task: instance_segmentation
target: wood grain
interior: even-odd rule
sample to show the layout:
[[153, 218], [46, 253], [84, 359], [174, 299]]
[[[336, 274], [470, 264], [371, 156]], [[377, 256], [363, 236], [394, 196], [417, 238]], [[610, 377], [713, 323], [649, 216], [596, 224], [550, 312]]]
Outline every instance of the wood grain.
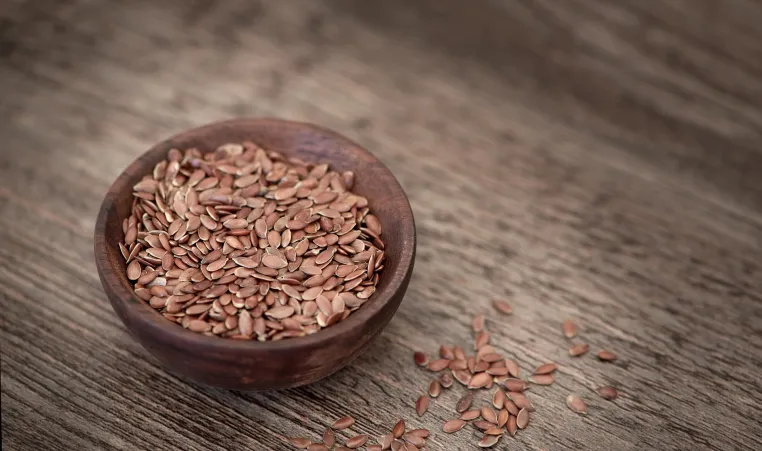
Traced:
[[[762, 285], [762, 7], [757, 1], [472, 0], [272, 2], [225, 0], [201, 2], [94, 2], [83, 0], [3, 2], [0, 6], [0, 244], [0, 292], [2, 296], [2, 437], [4, 450], [94, 449], [285, 450], [284, 436], [301, 435], [317, 439], [332, 420], [351, 412], [358, 420], [353, 431], [379, 435], [404, 416], [411, 426], [432, 428], [432, 449], [473, 449], [477, 436], [470, 427], [450, 436], [440, 431], [462, 390], [447, 391], [418, 419], [412, 407], [432, 376], [412, 365], [412, 350], [436, 351], [440, 343], [469, 344], [471, 314], [487, 312], [497, 348], [515, 357], [525, 371], [549, 360], [560, 364], [556, 384], [531, 390], [537, 410], [527, 429], [497, 449], [684, 450], [761, 449]], [[410, 197], [419, 233], [418, 259], [406, 300], [378, 342], [350, 367], [320, 383], [300, 389], [252, 394], [203, 389], [168, 374], [129, 336], [107, 303], [94, 267], [91, 238], [98, 206], [109, 184], [144, 149], [185, 128], [240, 115], [281, 117], [323, 124], [370, 148], [395, 174]], [[571, 360], [559, 325], [565, 318], [576, 318], [592, 354]], [[580, 392], [591, 408], [586, 418], [575, 415], [563, 403], [569, 392]], [[489, 306], [492, 296], [506, 297], [516, 313], [510, 317], [496, 317]], [[621, 397], [611, 403], [596, 396], [596, 386], [616, 385]], [[605, 346], [620, 355], [616, 363], [602, 364], [591, 355]]]

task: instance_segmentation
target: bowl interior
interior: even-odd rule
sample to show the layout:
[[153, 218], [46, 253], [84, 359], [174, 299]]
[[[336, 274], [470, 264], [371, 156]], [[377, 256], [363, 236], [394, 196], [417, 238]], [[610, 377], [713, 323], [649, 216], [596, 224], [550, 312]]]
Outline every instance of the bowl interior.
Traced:
[[[387, 168], [367, 151], [336, 133], [308, 124], [270, 119], [237, 119], [208, 125], [184, 132], [153, 147], [124, 171], [112, 186], [103, 203], [96, 226], [96, 259], [104, 286], [129, 309], [137, 309], [140, 321], [147, 321], [159, 339], [167, 334], [208, 347], [252, 347], [275, 350], [295, 345], [320, 347], [359, 324], [370, 320], [389, 301], [405, 280], [411, 268], [415, 251], [415, 235], [413, 218], [409, 203], [400, 185]], [[126, 276], [126, 265], [118, 247], [118, 242], [124, 239], [121, 222], [130, 213], [132, 186], [152, 170], [156, 163], [165, 158], [171, 148], [183, 149], [194, 147], [203, 152], [209, 152], [226, 143], [236, 143], [249, 140], [268, 150], [273, 150], [314, 163], [329, 163], [332, 169], [341, 171], [350, 170], [355, 173], [355, 183], [352, 191], [367, 198], [371, 210], [379, 219], [382, 225], [382, 236], [385, 246], [385, 266], [380, 278], [376, 293], [365, 304], [346, 319], [313, 335], [273, 342], [231, 340], [209, 337], [186, 330], [162, 317], [158, 312], [136, 297]], [[125, 321], [134, 321], [120, 314]]]

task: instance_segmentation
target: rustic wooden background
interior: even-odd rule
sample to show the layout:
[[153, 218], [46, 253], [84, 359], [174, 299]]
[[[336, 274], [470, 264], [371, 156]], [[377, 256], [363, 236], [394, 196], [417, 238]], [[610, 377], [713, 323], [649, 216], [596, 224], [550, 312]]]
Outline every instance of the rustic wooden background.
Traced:
[[[556, 385], [531, 390], [537, 410], [528, 429], [495, 449], [684, 450], [761, 449], [762, 329], [762, 4], [751, 0], [569, 0], [203, 1], [10, 0], [0, 3], [0, 292], [2, 299], [2, 441], [7, 450], [286, 450], [285, 435], [317, 437], [331, 420], [347, 413], [359, 419], [355, 431], [379, 435], [401, 417], [435, 432], [429, 447], [440, 450], [475, 449], [476, 434], [470, 427], [450, 436], [440, 431], [462, 389], [447, 392], [419, 419], [412, 405], [431, 377], [411, 364], [413, 350], [436, 351], [440, 343], [470, 344], [470, 315], [490, 311], [491, 296], [508, 298], [516, 314], [490, 320], [497, 347], [516, 358], [525, 370], [550, 360], [561, 365]], [[112, 311], [99, 285], [92, 256], [92, 228], [103, 193], [121, 170], [153, 143], [191, 126], [240, 115], [282, 117], [315, 122], [337, 130], [371, 149], [392, 169], [408, 193], [419, 225], [419, 257], [408, 295], [395, 319], [370, 351], [350, 367], [313, 386], [281, 392], [237, 393], [198, 387], [168, 374], [130, 338]], [[559, 323], [566, 318], [576, 318], [593, 351], [608, 347], [621, 357], [614, 364], [568, 358]], [[566, 409], [564, 397], [573, 390], [589, 401], [590, 414], [583, 418]], [[603, 401], [592, 390], [609, 382], [622, 392], [615, 402]]]

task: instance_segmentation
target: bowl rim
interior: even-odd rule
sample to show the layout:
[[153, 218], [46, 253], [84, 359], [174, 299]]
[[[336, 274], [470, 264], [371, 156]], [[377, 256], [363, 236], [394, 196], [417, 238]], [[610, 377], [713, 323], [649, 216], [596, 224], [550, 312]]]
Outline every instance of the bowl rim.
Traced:
[[[413, 268], [416, 249], [416, 233], [413, 213], [408, 199], [401, 186], [390, 170], [381, 161], [365, 148], [336, 132], [310, 123], [273, 118], [250, 118], [246, 117], [219, 121], [185, 130], [152, 146], [122, 171], [107, 191], [99, 210], [94, 231], [94, 249], [96, 266], [104, 289], [111, 302], [118, 302], [131, 321], [139, 322], [153, 338], [169, 344], [182, 342], [200, 351], [213, 352], [223, 350], [258, 351], [279, 351], [302, 347], [320, 348], [336, 341], [380, 314], [404, 285]], [[401, 218], [399, 264], [394, 272], [384, 271], [383, 277], [389, 279], [385, 289], [376, 291], [372, 299], [345, 319], [330, 327], [313, 334], [276, 341], [240, 340], [206, 336], [186, 329], [176, 323], [172, 323], [145, 302], [137, 298], [125, 274], [112, 265], [114, 254], [110, 252], [106, 237], [107, 223], [110, 215], [116, 215], [116, 204], [120, 193], [131, 192], [133, 174], [147, 174], [152, 168], [151, 160], [166, 146], [174, 141], [200, 135], [209, 130], [227, 127], [246, 127], [254, 125], [289, 127], [297, 131], [309, 131], [322, 135], [338, 145], [348, 147], [349, 151], [362, 154], [378, 165], [380, 179], [376, 183], [382, 183], [393, 198], [404, 200], [400, 204], [403, 209], [396, 220]], [[132, 326], [124, 325], [132, 334]], [[124, 259], [117, 251], [119, 259]]]

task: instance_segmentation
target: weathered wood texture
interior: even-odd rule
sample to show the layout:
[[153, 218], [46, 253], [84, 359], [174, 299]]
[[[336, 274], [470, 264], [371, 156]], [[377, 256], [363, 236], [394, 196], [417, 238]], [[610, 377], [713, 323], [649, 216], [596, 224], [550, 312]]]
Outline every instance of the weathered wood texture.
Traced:
[[[2, 437], [4, 450], [126, 449], [243, 450], [287, 449], [283, 436], [302, 435], [317, 439], [332, 419], [351, 412], [358, 420], [355, 431], [380, 435], [400, 417], [433, 430], [431, 449], [474, 449], [477, 435], [470, 427], [450, 436], [440, 431], [462, 389], [448, 391], [419, 419], [412, 406], [432, 376], [412, 365], [412, 350], [436, 351], [440, 343], [470, 344], [469, 316], [488, 311], [491, 296], [505, 297], [514, 305], [514, 317], [490, 317], [495, 344], [528, 369], [551, 359], [561, 366], [557, 384], [531, 390], [537, 410], [527, 430], [502, 442], [497, 449], [686, 450], [760, 449], [762, 336], [762, 6], [756, 1], [462, 0], [382, 1], [143, 1], [4, 1], [0, 7], [0, 292], [2, 296]], [[199, 388], [167, 374], [130, 338], [110, 308], [97, 279], [92, 256], [92, 228], [101, 197], [117, 174], [150, 145], [187, 127], [237, 115], [270, 115], [315, 122], [339, 131], [374, 151], [395, 173], [411, 198], [419, 233], [418, 261], [406, 300], [381, 339], [351, 367], [314, 386], [282, 392], [238, 393]], [[605, 365], [591, 357], [568, 359], [559, 323], [569, 316], [581, 322], [581, 340], [618, 352], [619, 361]], [[575, 415], [564, 406], [564, 397], [578, 391], [591, 404], [588, 417]], [[623, 393], [614, 403], [597, 398], [592, 389], [606, 382]]]

